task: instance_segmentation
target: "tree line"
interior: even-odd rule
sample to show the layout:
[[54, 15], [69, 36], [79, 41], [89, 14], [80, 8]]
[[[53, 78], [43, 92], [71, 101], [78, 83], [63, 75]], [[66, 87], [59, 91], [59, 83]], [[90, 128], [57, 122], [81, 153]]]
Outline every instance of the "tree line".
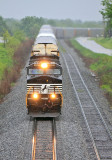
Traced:
[[18, 20], [11, 18], [4, 19], [4, 18], [0, 16], [0, 36], [3, 36], [4, 32], [7, 31], [8, 31], [9, 34], [12, 35], [17, 31], [22, 31], [26, 36], [27, 37], [32, 38], [36, 38], [34, 37], [38, 34], [40, 27], [44, 24], [49, 24], [53, 26], [64, 27], [72, 27], [89, 28], [101, 28], [103, 27], [103, 23], [101, 22], [89, 21], [91, 22], [87, 21], [83, 22], [80, 20], [75, 20], [67, 19], [63, 20], [49, 19], [44, 18], [40, 17], [40, 18], [33, 16], [28, 16], [20, 20]]
[[[67, 19], [63, 20], [51, 19], [41, 18], [43, 17], [28, 16], [24, 18], [20, 19], [22, 20], [18, 20], [11, 18], [4, 18], [0, 16], [0, 36], [3, 36], [4, 32], [8, 31], [9, 34], [12, 35], [17, 31], [22, 31], [26, 37], [33, 38], [38, 34], [40, 27], [44, 24], [49, 24], [53, 26], [64, 27], [71, 27], [88, 28], [103, 28], [104, 26], [102, 21], [97, 21], [99, 22], [93, 21], [87, 21], [83, 22], [80, 20], [75, 20]], [[102, 0], [101, 5], [102, 3], [103, 9], [99, 12], [102, 14], [104, 22], [105, 22], [105, 35], [108, 36], [112, 36], [112, 0]]]

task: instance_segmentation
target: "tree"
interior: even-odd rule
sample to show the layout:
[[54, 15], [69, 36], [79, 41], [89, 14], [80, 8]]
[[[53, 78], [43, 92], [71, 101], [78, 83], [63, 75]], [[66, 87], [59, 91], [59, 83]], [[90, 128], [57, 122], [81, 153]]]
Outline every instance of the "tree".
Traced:
[[10, 35], [8, 31], [6, 31], [8, 30], [4, 31], [3, 36], [4, 43], [4, 47], [6, 47], [6, 43], [7, 44], [10, 37]]
[[14, 35], [12, 34], [18, 30], [20, 30], [21, 21], [19, 20], [18, 20], [11, 18], [8, 18], [4, 19], [4, 20], [8, 28], [9, 33], [12, 35]]
[[4, 30], [8, 30], [8, 28], [3, 18], [0, 16], [0, 36], [2, 36], [2, 35], [4, 31]]
[[43, 18], [39, 17], [41, 18], [35, 17], [31, 16], [33, 17], [28, 16], [24, 18], [21, 20], [21, 29], [25, 32], [27, 36], [31, 38], [35, 38], [35, 37], [37, 34], [42, 24], [43, 25], [45, 23]]
[[13, 56], [15, 51], [16, 51], [18, 47], [21, 43], [19, 39], [17, 39], [13, 36], [9, 38], [7, 45], [7, 49], [9, 53], [10, 56]]
[[26, 36], [25, 37], [25, 33], [21, 30], [17, 30], [14, 34], [14, 38], [18, 39], [20, 42], [24, 41]]
[[101, 13], [106, 24], [106, 32], [109, 37], [111, 37], [112, 35], [112, 0], [102, 0], [102, 4], [104, 8], [99, 12]]
[[30, 33], [32, 36], [32, 38], [37, 36], [38, 32], [39, 32], [40, 26], [38, 24], [34, 24], [30, 29]]

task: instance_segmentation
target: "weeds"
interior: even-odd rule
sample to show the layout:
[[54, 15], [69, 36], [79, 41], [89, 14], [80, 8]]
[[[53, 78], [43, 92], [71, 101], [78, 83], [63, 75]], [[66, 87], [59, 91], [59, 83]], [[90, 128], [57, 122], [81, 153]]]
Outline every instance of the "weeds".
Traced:
[[14, 84], [20, 75], [20, 72], [22, 68], [23, 68], [25, 64], [27, 59], [29, 58], [29, 54], [31, 50], [31, 47], [33, 43], [33, 40], [28, 40], [24, 42], [19, 46], [19, 47], [14, 54], [13, 59], [13, 64], [10, 68], [6, 68], [4, 71], [4, 73], [3, 77], [0, 82], [0, 99], [2, 99], [5, 95], [5, 94], [9, 93], [11, 88], [12, 84]]

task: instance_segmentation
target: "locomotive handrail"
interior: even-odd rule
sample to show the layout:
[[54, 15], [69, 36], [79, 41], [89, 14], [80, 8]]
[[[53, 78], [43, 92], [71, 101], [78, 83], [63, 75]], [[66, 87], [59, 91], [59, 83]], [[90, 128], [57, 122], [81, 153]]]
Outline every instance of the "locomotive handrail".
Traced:
[[[55, 86], [57, 87], [60, 94], [62, 98], [62, 102], [61, 107], [63, 106], [63, 96], [59, 88], [60, 87]], [[27, 96], [29, 93], [32, 87], [33, 89], [33, 86], [32, 86], [31, 86], [28, 91], [26, 95], [26, 108], [27, 106]]]

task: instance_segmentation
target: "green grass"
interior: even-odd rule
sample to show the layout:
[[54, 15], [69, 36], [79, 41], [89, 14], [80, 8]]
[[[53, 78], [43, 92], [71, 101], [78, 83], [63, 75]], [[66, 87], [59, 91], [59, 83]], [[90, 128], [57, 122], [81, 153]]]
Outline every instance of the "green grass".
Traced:
[[71, 42], [72, 46], [76, 47], [74, 48], [80, 51], [81, 55], [83, 55], [85, 57], [96, 59], [102, 57], [102, 56], [105, 57], [105, 55], [100, 53], [99, 54], [92, 51], [86, 48], [81, 45], [74, 39], [72, 39]]
[[8, 53], [7, 49], [5, 48], [4, 47], [2, 43], [0, 43], [0, 81], [2, 79], [4, 72], [6, 68], [10, 68], [10, 65], [11, 67], [13, 62], [12, 58]]
[[100, 79], [100, 85], [103, 90], [109, 95], [110, 98], [110, 95], [112, 100], [112, 56], [110, 56], [102, 54], [95, 53], [90, 50], [85, 48], [79, 44], [76, 40], [72, 39], [71, 42], [72, 46], [80, 52], [80, 53], [83, 57], [84, 59], [86, 56], [86, 63], [90, 62], [89, 63], [89, 68], [94, 71], [96, 72]]
[[104, 47], [104, 48], [111, 49], [112, 49], [112, 38], [106, 38], [100, 37], [98, 38], [92, 38], [92, 40], [93, 40], [97, 43]]
[[13, 81], [11, 84], [11, 87], [15, 86], [15, 83]]

